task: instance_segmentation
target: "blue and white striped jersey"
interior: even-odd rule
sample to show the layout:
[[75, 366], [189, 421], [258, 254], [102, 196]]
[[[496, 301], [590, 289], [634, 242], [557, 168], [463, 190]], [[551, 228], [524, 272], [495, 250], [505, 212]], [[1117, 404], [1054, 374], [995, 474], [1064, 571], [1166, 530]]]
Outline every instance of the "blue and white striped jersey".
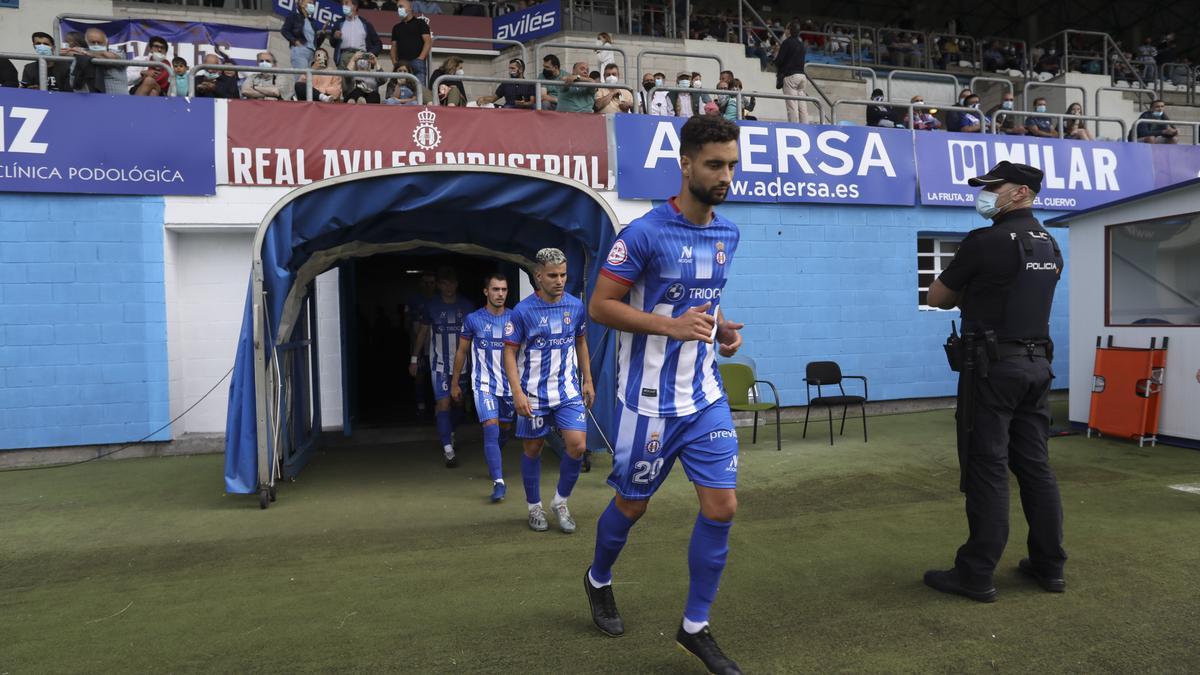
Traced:
[[457, 347], [458, 336], [461, 331], [464, 318], [473, 311], [474, 307], [469, 301], [461, 297], [456, 298], [453, 302], [447, 303], [440, 296], [426, 302], [421, 323], [431, 326], [429, 337], [429, 357], [431, 371], [444, 374], [448, 378], [452, 374], [453, 362]]
[[586, 317], [582, 301], [567, 293], [556, 303], [547, 303], [536, 293], [518, 303], [505, 330], [505, 342], [518, 346], [517, 363], [521, 386], [534, 411], [554, 409], [560, 405], [581, 399], [576, 350], [576, 338], [585, 339]]
[[[679, 211], [672, 199], [630, 223], [618, 236], [600, 273], [631, 288], [625, 301], [637, 310], [676, 318], [691, 308], [711, 301], [710, 314], [716, 315], [740, 233], [734, 224], [716, 214], [707, 226], [692, 225]], [[617, 397], [624, 405], [642, 415], [653, 417], [677, 417], [690, 415], [722, 399], [724, 395], [715, 359], [716, 347], [700, 341], [681, 342], [664, 336], [619, 333]]]
[[513, 311], [505, 308], [500, 316], [494, 315], [485, 306], [468, 315], [464, 321], [459, 339], [470, 342], [473, 391], [489, 393], [499, 397], [511, 397], [511, 389], [503, 369], [504, 330], [513, 315]]

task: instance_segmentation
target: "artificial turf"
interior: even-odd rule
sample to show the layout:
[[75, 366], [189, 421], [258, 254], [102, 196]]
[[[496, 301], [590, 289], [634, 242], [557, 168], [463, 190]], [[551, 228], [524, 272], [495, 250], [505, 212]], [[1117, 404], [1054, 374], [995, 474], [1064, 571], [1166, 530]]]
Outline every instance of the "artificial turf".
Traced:
[[[510, 499], [493, 506], [475, 430], [463, 430], [460, 469], [444, 469], [437, 446], [430, 441], [326, 447], [295, 482], [280, 485], [278, 502], [261, 512], [256, 497], [223, 495], [220, 455], [96, 462], [69, 468], [0, 474], [0, 673], [83, 672], [554, 672], [687, 673], [700, 668], [672, 645], [687, 587], [686, 547], [696, 509], [695, 496], [678, 466], [633, 532], [615, 570], [615, 591], [628, 631], [622, 639], [605, 638], [591, 626], [581, 578], [591, 556], [596, 518], [611, 496], [603, 481], [611, 463], [600, 455], [570, 500], [580, 531], [573, 535], [527, 530], [515, 442], [505, 449]], [[738, 512], [728, 565], [713, 616], [713, 633], [747, 672], [987, 672], [1054, 673], [1198, 672], [1200, 662], [1200, 496], [1169, 489], [1171, 484], [1200, 482], [1200, 451], [1074, 436], [1050, 441], [1065, 506], [1068, 591], [1049, 595], [1016, 573], [1026, 531], [1014, 489], [1012, 535], [996, 578], [1000, 599], [989, 606], [937, 593], [920, 584], [925, 568], [948, 567], [965, 534], [950, 411], [871, 417], [871, 443], [864, 444], [854, 421], [831, 448], [820, 424], [801, 441], [799, 424], [785, 425], [784, 452], [775, 452], [771, 428], [752, 446], [743, 428]], [[558, 467], [546, 461], [542, 494], [552, 496]]]

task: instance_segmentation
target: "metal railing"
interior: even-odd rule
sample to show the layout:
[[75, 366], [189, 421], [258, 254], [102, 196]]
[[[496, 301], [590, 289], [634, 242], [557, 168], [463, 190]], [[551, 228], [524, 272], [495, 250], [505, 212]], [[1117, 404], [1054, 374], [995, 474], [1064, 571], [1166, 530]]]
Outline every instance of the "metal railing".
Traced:
[[1180, 126], [1190, 127], [1192, 134], [1192, 145], [1200, 144], [1200, 121], [1157, 120], [1153, 119], [1140, 118], [1134, 121], [1131, 134], [1132, 138], [1135, 142], [1141, 142], [1137, 134], [1138, 127], [1145, 124], [1151, 124], [1175, 127]]
[[863, 38], [865, 33], [871, 40], [871, 63], [878, 63], [879, 53], [878, 27], [855, 24], [828, 22], [824, 26], [825, 31], [832, 32], [836, 29], [848, 29], [852, 30], [852, 41], [853, 54], [851, 64], [862, 65], [865, 61], [863, 54]]
[[524, 44], [518, 40], [495, 38], [487, 38], [445, 35], [431, 35], [431, 43], [435, 43], [440, 40], [454, 42], [461, 42], [494, 45], [495, 44], [503, 44], [507, 46], [515, 46], [520, 49], [522, 62], [528, 67], [530, 63], [528, 59], [527, 50]]
[[825, 109], [820, 99], [810, 96], [780, 94], [772, 92], [764, 92], [739, 90], [680, 87], [663, 85], [651, 88], [648, 93], [648, 99], [652, 100], [657, 92], [662, 91], [670, 93], [694, 93], [734, 97], [736, 101], [737, 118], [741, 120], [744, 110], [743, 100], [747, 98], [762, 98], [786, 100], [794, 100], [802, 103], [811, 103], [817, 108], [818, 124], [826, 119]]
[[970, 80], [969, 87], [973, 94], [979, 95], [979, 91], [976, 85], [977, 82], [993, 82], [1003, 84], [1009, 93], [1015, 96], [1016, 93], [1014, 84], [1010, 79], [990, 76], [979, 75], [974, 77]]
[[16, 52], [0, 52], [0, 58], [22, 61], [38, 61], [38, 88], [44, 91], [48, 90], [48, 62], [62, 62], [71, 63], [75, 60], [73, 56], [45, 56], [37, 54], [28, 54]]
[[[1060, 68], [1064, 73], [1070, 70], [1071, 61], [1093, 60], [1098, 57], [1102, 59], [1102, 72], [1106, 75], [1115, 75], [1111, 71], [1112, 60], [1109, 54], [1115, 54], [1117, 60], [1129, 69], [1131, 75], [1145, 88], [1146, 83], [1130, 61], [1124, 57], [1124, 53], [1108, 33], [1067, 29], [1054, 34], [1037, 42], [1034, 47], [1051, 44], [1057, 47], [1061, 46]], [[1096, 54], [1079, 54], [1075, 56], [1071, 55], [1070, 39], [1075, 36], [1100, 38], [1102, 45], [1100, 52]], [[1030, 63], [1026, 65], [1030, 71], [1034, 71], [1034, 64]]]
[[927, 81], [949, 81], [952, 85], [953, 89], [952, 96], [956, 95], [961, 88], [961, 83], [957, 76], [949, 73], [939, 72], [919, 71], [900, 69], [896, 69], [889, 72], [886, 81], [887, 87], [885, 94], [887, 99], [891, 99], [892, 84], [894, 79], [897, 75], [905, 76], [908, 80]]
[[1156, 97], [1154, 92], [1143, 89], [1112, 87], [1097, 87], [1094, 94], [1095, 102], [1094, 112], [1100, 115], [1102, 111], [1101, 100], [1101, 92], [1113, 92], [1123, 94], [1127, 94], [1132, 93], [1138, 96], [1145, 96], [1150, 98], [1151, 104]]
[[666, 56], [684, 59], [703, 59], [716, 61], [718, 65], [718, 72], [725, 70], [723, 61], [718, 55], [706, 53], [694, 53], [690, 52], [684, 53], [663, 50], [645, 49], [638, 52], [635, 63], [636, 71], [639, 75], [643, 72], [642, 65], [642, 57], [648, 55], [653, 55]]
[[1063, 113], [1040, 112], [1023, 110], [1016, 110], [1010, 111], [1002, 110], [997, 112], [991, 122], [991, 133], [998, 133], [1000, 117], [1019, 116], [1026, 118], [1053, 118], [1058, 121], [1057, 132], [1060, 139], [1064, 138], [1064, 126], [1063, 121], [1068, 119], [1094, 122], [1098, 132], [1100, 123], [1115, 123], [1120, 126], [1122, 139], [1126, 138], [1127, 126], [1125, 121], [1117, 117], [1106, 117], [1094, 115], [1074, 115]]
[[[927, 65], [933, 67], [932, 56], [933, 49], [927, 47], [932, 46], [938, 50], [940, 57], [945, 55], [938, 43], [944, 38], [948, 38], [957, 41], [960, 49], [958, 61], [966, 60], [971, 63], [971, 71], [982, 72], [981, 63], [974, 58], [979, 43], [973, 36], [950, 33], [927, 33], [926, 40]], [[964, 49], [963, 41], [970, 41], [970, 51]], [[951, 64], [945, 63], [942, 69], [948, 69]], [[957, 61], [954, 65], [958, 66]]]
[[375, 71], [360, 71], [304, 68], [303, 69], [276, 67], [268, 68], [230, 64], [198, 64], [189, 68], [187, 74], [188, 96], [196, 96], [196, 79], [198, 71], [215, 72], [225, 71], [276, 74], [305, 74], [306, 100], [313, 101], [313, 75], [331, 76], [355, 79], [391, 80], [407, 80], [413, 83], [418, 106], [424, 104], [424, 89], [416, 76], [410, 73]]
[[[966, 113], [978, 116], [982, 120], [985, 116], [980, 110], [973, 108], [927, 104], [889, 102], [855, 99], [839, 99], [834, 105], [831, 122], [835, 124], [839, 122], [837, 111], [838, 107], [845, 105], [869, 107], [879, 107], [908, 109], [908, 118], [911, 120], [917, 110], [944, 111]], [[969, 133], [987, 133], [987, 125], [980, 123], [978, 131]]]
[[1083, 111], [1086, 115], [1087, 89], [1080, 85], [1074, 85], [1061, 83], [1041, 82], [1032, 80], [1026, 82], [1022, 91], [1022, 103], [1025, 108], [1028, 108], [1031, 100], [1029, 96], [1029, 90], [1037, 88], [1044, 88], [1079, 91], [1080, 95], [1080, 104]]
[[[594, 44], [588, 45], [573, 44], [566, 42], [552, 42], [539, 43], [535, 48], [534, 64], [540, 64], [542, 61], [542, 52], [543, 48], [557, 48], [593, 51], [601, 50], [615, 52], [621, 55], [621, 64], [620, 69], [622, 82], [628, 82], [629, 75], [627, 66], [628, 64], [627, 50], [610, 45], [600, 48]], [[636, 77], [641, 78], [640, 73]]]
[[1197, 82], [1195, 66], [1191, 64], [1172, 62], [1168, 62], [1159, 65], [1158, 76], [1155, 82], [1158, 97], [1163, 98], [1165, 91], [1165, 85], [1169, 82], [1175, 86], [1173, 73], [1183, 71], [1185, 74], [1183, 86], [1185, 87], [1185, 105], [1195, 105], [1195, 90]]
[[566, 88], [607, 89], [620, 89], [629, 91], [633, 100], [633, 105], [636, 106], [637, 100], [636, 91], [629, 85], [586, 82], [577, 82], [569, 85], [560, 80], [552, 80], [521, 78], [505, 78], [490, 76], [484, 76], [445, 74], [435, 80], [432, 87], [434, 92], [444, 81], [463, 82], [473, 82], [499, 84], [509, 83], [514, 84], [525, 84], [534, 86], [534, 110], [541, 110], [543, 101], [542, 88], [551, 86]]
[[1010, 44], [1019, 44], [1021, 48], [1021, 61], [1017, 70], [1021, 71], [1023, 76], [1027, 77], [1031, 66], [1029, 56], [1029, 42], [1022, 40], [1018, 40], [1010, 37], [990, 36], [985, 36], [980, 38], [977, 44], [977, 60], [980, 66], [981, 72], [984, 68], [984, 62], [983, 53], [985, 49], [984, 44], [989, 45], [994, 42], [1006, 42]]
[[808, 73], [809, 67], [818, 68], [822, 68], [834, 70], [841, 70], [849, 72], [854, 76], [860, 73], [867, 73], [870, 77], [872, 91], [878, 87], [877, 75], [874, 69], [864, 66], [843, 65], [839, 64], [809, 63], [805, 63], [805, 74], [811, 81], [815, 76]]

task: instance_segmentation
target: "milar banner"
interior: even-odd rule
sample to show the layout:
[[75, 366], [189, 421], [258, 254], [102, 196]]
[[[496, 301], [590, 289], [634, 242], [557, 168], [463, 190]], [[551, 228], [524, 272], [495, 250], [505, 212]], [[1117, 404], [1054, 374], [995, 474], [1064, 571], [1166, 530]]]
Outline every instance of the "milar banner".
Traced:
[[490, 165], [528, 169], [569, 178], [595, 189], [610, 189], [605, 119], [598, 115], [516, 110], [410, 106], [349, 106], [337, 104], [254, 101], [230, 101], [228, 105], [228, 150], [224, 166], [218, 166], [218, 181], [231, 185], [292, 186], [341, 175], [382, 168], [434, 164]]
[[[915, 200], [915, 169], [913, 164], [911, 132], [900, 130], [838, 126], [794, 125], [764, 122], [742, 122], [739, 144], [740, 160], [727, 196], [728, 201], [762, 202], [912, 205]], [[619, 197], [634, 199], [665, 199], [677, 192], [680, 186], [679, 157], [679, 131], [685, 120], [681, 118], [625, 114], [614, 117], [617, 150]]]
[[214, 108], [212, 100], [45, 92], [0, 87], [0, 191], [124, 194], [141, 195], [210, 195], [215, 193], [214, 140]]

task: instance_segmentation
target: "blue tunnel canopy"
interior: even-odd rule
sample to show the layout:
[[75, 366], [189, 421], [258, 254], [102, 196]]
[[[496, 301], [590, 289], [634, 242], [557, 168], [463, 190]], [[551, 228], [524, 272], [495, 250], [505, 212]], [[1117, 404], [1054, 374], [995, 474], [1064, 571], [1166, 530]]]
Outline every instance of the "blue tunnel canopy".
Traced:
[[[273, 438], [260, 438], [260, 404], [277, 405], [277, 392], [267, 390], [270, 370], [282, 344], [290, 341], [300, 308], [315, 277], [345, 260], [398, 250], [437, 249], [497, 257], [530, 269], [538, 248], [560, 247], [567, 255], [571, 294], [583, 295], [590, 289], [616, 233], [616, 216], [600, 196], [582, 184], [553, 176], [512, 168], [437, 166], [386, 169], [330, 179], [294, 190], [273, 207], [257, 230], [255, 256], [230, 388], [226, 437], [225, 484], [230, 493], [254, 493], [272, 482], [274, 457]], [[614, 409], [613, 341], [605, 330], [591, 330], [589, 336], [598, 401], [592, 410], [598, 423], [607, 426]], [[256, 344], [269, 346], [256, 360]]]

